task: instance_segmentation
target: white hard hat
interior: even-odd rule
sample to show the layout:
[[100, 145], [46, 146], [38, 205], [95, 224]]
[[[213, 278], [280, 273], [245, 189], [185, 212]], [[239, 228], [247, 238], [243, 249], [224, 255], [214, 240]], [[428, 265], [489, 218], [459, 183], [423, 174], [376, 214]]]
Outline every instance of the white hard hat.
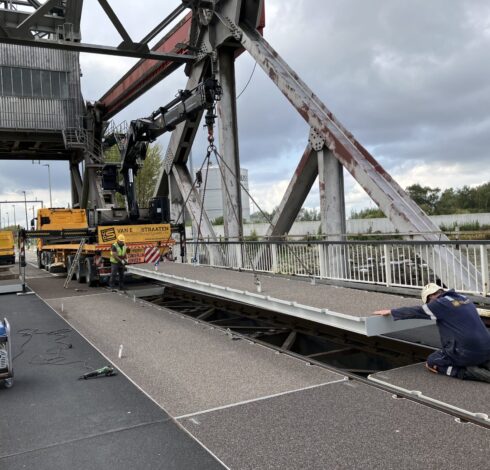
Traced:
[[439, 291], [444, 289], [440, 286], [434, 283], [430, 283], [426, 285], [422, 288], [421, 294], [421, 298], [424, 304], [427, 303], [427, 299], [430, 295], [434, 294]]

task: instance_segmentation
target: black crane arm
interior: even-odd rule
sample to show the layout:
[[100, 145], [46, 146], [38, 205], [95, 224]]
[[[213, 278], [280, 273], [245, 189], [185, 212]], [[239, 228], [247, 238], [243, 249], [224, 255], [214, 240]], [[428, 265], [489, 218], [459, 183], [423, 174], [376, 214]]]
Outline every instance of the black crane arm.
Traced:
[[203, 110], [207, 110], [206, 119], [206, 125], [212, 125], [216, 116], [214, 115], [215, 103], [221, 98], [222, 90], [216, 79], [212, 78], [207, 78], [192, 90], [181, 90], [176, 98], [165, 106], [159, 108], [148, 117], [131, 121], [126, 137], [126, 143], [122, 153], [121, 164], [121, 172], [124, 182], [124, 190], [127, 200], [130, 220], [135, 221], [139, 219], [139, 209], [136, 198], [134, 180], [146, 156], [148, 145], [165, 132], [174, 130], [178, 124], [192, 117], [197, 113]]

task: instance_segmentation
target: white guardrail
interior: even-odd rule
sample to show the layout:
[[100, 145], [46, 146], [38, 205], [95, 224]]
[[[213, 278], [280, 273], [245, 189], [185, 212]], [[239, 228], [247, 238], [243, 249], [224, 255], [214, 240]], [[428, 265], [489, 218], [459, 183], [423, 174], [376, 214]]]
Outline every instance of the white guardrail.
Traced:
[[[453, 241], [435, 242], [413, 241], [359, 241], [331, 242], [310, 240], [312, 241], [278, 241], [212, 242], [187, 242], [186, 262], [204, 265], [278, 274], [312, 277], [316, 278], [403, 287], [419, 288], [430, 282], [435, 282], [460, 291], [483, 296], [489, 295], [489, 259], [490, 241]], [[473, 276], [478, 282], [471, 291], [463, 284], [464, 274]], [[466, 273], [463, 266], [468, 266]]]

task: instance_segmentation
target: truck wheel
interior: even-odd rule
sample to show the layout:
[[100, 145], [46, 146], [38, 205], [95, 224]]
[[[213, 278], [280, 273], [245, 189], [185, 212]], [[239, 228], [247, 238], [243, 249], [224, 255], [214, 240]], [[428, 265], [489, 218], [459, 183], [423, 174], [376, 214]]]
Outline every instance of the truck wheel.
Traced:
[[77, 281], [81, 284], [83, 284], [86, 282], [86, 278], [85, 259], [80, 258], [77, 264], [77, 266], [75, 271], [76, 273], [76, 277]]
[[97, 285], [99, 278], [98, 280], [97, 270], [93, 262], [93, 258], [86, 258], [85, 262], [86, 274], [86, 279], [89, 287], [93, 287]]

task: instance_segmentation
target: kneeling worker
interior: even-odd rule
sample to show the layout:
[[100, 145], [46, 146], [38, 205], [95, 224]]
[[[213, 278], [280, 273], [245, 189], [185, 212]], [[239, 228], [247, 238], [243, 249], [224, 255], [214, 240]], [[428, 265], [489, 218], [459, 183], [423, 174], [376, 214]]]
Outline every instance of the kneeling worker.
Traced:
[[127, 248], [125, 244], [125, 239], [124, 235], [120, 234], [117, 238], [117, 242], [111, 246], [111, 255], [110, 259], [111, 265], [111, 275], [109, 285], [111, 289], [115, 288], [116, 275], [118, 278], [118, 284], [120, 290], [124, 290], [124, 276], [125, 266], [127, 263]]
[[417, 318], [436, 320], [443, 348], [431, 354], [427, 359], [426, 366], [430, 371], [465, 380], [476, 380], [490, 383], [490, 334], [479, 315], [475, 306], [467, 297], [452, 290], [446, 290], [431, 282], [423, 288], [421, 295], [424, 305], [413, 307], [404, 307], [387, 310], [380, 310], [373, 313], [377, 315], [387, 316], [391, 314], [394, 320], [400, 320]]

